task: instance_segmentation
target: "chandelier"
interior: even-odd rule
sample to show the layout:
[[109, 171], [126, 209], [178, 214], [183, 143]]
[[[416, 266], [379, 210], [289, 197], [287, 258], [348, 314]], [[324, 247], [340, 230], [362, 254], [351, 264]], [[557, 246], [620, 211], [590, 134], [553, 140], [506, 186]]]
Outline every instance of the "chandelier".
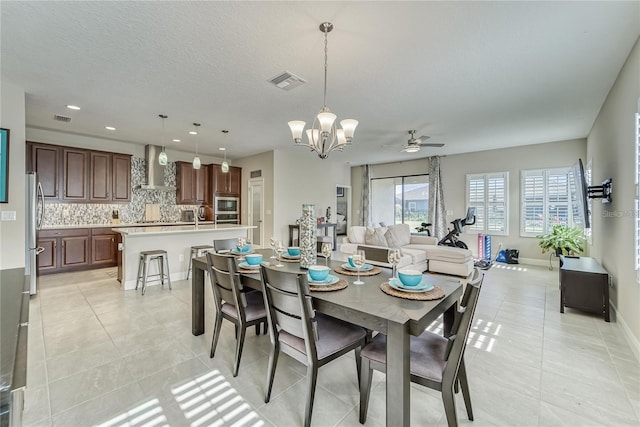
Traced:
[[335, 121], [337, 116], [330, 111], [326, 104], [327, 80], [327, 63], [328, 49], [327, 34], [333, 30], [333, 24], [329, 22], [325, 22], [319, 25], [320, 31], [324, 33], [324, 88], [323, 107], [315, 118], [311, 129], [306, 129], [308, 144], [302, 144], [302, 135], [306, 123], [303, 121], [292, 121], [288, 122], [294, 142], [298, 145], [307, 147], [316, 152], [320, 158], [325, 159], [334, 150], [343, 150], [345, 145], [350, 145], [356, 128], [359, 122], [353, 119], [345, 119], [340, 122], [341, 128], [336, 128]]

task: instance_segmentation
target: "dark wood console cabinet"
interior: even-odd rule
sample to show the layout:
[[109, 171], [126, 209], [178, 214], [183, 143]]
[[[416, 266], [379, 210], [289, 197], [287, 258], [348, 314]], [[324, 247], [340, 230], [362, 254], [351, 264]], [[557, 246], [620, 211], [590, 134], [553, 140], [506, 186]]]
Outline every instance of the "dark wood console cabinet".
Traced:
[[610, 322], [610, 307], [608, 283], [608, 273], [600, 264], [597, 260], [587, 257], [570, 258], [565, 256], [560, 256], [560, 312], [564, 314], [564, 308], [568, 307], [590, 312], [594, 312], [603, 315], [606, 322]]

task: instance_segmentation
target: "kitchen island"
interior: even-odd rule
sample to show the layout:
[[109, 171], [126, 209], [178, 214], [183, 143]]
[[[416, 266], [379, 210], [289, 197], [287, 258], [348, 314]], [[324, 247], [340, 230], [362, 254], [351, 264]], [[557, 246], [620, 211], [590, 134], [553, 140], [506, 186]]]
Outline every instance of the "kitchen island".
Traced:
[[[186, 278], [191, 246], [202, 245], [213, 245], [213, 241], [232, 238], [246, 237], [248, 231], [256, 226], [252, 226], [225, 224], [208, 224], [205, 225], [127, 227], [115, 228], [111, 230], [120, 234], [123, 239], [118, 248], [122, 255], [118, 262], [119, 276], [123, 290], [130, 290], [135, 289], [138, 267], [140, 251], [161, 249], [167, 251], [171, 281], [182, 280]], [[156, 267], [154, 264], [151, 268], [151, 275], [156, 273]], [[148, 285], [160, 284], [158, 282], [152, 282]]]

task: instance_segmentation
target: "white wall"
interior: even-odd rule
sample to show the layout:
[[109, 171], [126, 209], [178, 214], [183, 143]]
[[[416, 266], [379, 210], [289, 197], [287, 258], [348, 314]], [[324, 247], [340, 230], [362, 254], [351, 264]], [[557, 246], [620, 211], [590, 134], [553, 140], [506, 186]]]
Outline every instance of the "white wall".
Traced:
[[265, 248], [268, 243], [268, 240], [273, 234], [274, 202], [274, 152], [270, 151], [256, 155], [235, 160], [234, 165], [242, 168], [242, 185], [241, 190], [243, 195], [241, 203], [241, 224], [248, 224], [248, 213], [249, 207], [248, 202], [249, 198], [248, 183], [250, 179], [251, 171], [261, 170], [261, 177], [264, 183], [263, 192], [263, 201], [264, 215], [263, 222], [265, 242], [262, 243]]
[[634, 150], [635, 128], [635, 114], [638, 110], [640, 99], [640, 41], [637, 41], [601, 109], [587, 140], [588, 159], [592, 160], [593, 179], [594, 185], [609, 177], [613, 179], [613, 201], [609, 204], [593, 203], [593, 241], [591, 254], [599, 260], [612, 277], [613, 285], [610, 289], [610, 298], [617, 312], [617, 321], [623, 326], [638, 354], [640, 354], [640, 284], [636, 282], [634, 252], [634, 224], [639, 214], [634, 205], [635, 185], [635, 154]]
[[326, 216], [326, 208], [331, 206], [333, 219], [335, 219], [336, 205], [336, 187], [340, 185], [345, 186], [351, 186], [350, 173], [350, 167], [340, 158], [340, 152], [332, 153], [327, 159], [323, 160], [308, 150], [295, 147], [287, 150], [275, 150], [274, 155], [274, 213], [273, 228], [275, 236], [288, 241], [288, 224], [295, 224], [296, 220], [302, 216], [302, 205], [309, 203], [314, 204], [316, 208], [316, 216]]
[[8, 203], [0, 203], [0, 211], [16, 211], [16, 221], [6, 221], [0, 222], [0, 269], [16, 268], [25, 267], [25, 218], [26, 214], [25, 201], [25, 95], [24, 89], [4, 80], [0, 80], [0, 127], [10, 130], [9, 155]]
[[[441, 170], [446, 210], [452, 213], [446, 217], [448, 222], [466, 215], [466, 173], [509, 172], [509, 232], [507, 236], [493, 236], [492, 243], [495, 249], [500, 242], [506, 247], [520, 249], [520, 258], [541, 263], [548, 259], [548, 254], [542, 254], [536, 238], [520, 237], [519, 225], [520, 211], [520, 171], [527, 169], [565, 167], [570, 167], [580, 158], [586, 158], [586, 140], [580, 139], [494, 150], [489, 150], [441, 157]], [[371, 178], [420, 174], [428, 174], [428, 159], [424, 158], [411, 162], [401, 162], [371, 165]], [[361, 210], [362, 167], [353, 167], [351, 173], [354, 190], [353, 202], [355, 209]], [[477, 234], [463, 234], [461, 237], [473, 252], [477, 255]]]

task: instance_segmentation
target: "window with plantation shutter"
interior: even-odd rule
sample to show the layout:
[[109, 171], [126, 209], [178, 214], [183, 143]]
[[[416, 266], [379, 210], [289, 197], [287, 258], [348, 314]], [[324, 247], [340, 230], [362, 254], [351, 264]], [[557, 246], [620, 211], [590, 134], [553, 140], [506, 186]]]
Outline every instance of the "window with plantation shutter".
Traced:
[[555, 224], [572, 225], [572, 213], [568, 173], [570, 168], [527, 170], [521, 171], [521, 214], [520, 218], [521, 226], [521, 236], [535, 237], [536, 235], [548, 233]]
[[508, 217], [507, 213], [508, 201], [508, 172], [498, 172], [500, 173], [472, 174], [467, 175], [466, 195], [467, 207], [476, 207], [476, 223], [467, 227], [467, 231], [496, 235], [504, 235], [508, 234]]

